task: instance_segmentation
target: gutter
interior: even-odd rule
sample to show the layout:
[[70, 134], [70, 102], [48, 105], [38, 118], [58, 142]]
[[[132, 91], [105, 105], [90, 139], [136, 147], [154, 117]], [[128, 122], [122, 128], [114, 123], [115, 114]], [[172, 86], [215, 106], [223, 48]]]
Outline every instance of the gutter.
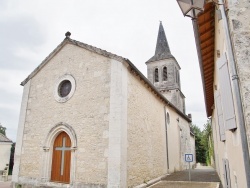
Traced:
[[[224, 5], [219, 7], [221, 8], [220, 9], [222, 14], [222, 19], [225, 31], [226, 37], [226, 43], [228, 50], [228, 64], [230, 67], [232, 73], [231, 78], [232, 76], [232, 82], [231, 80], [232, 86], [232, 90], [236, 102], [234, 104], [236, 108], [236, 111], [238, 118], [237, 118], [239, 126], [239, 129], [241, 137], [241, 143], [243, 155], [243, 162], [245, 169], [244, 168], [246, 177], [247, 187], [250, 188], [250, 175], [249, 177], [250, 171], [250, 164], [249, 151], [246, 133], [245, 122], [243, 111], [241, 96], [239, 84], [237, 71], [236, 68], [236, 63], [232, 46], [232, 41], [230, 36], [230, 32], [228, 24], [228, 20], [226, 14]], [[222, 0], [220, 0], [221, 5], [223, 3]]]

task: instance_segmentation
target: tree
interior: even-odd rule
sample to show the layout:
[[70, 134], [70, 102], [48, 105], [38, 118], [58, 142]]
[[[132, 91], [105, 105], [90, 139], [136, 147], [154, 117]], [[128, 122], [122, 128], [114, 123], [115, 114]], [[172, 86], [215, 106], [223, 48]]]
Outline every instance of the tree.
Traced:
[[192, 129], [195, 136], [195, 141], [196, 157], [196, 161], [201, 163], [205, 163], [208, 165], [212, 164], [211, 163], [211, 157], [213, 157], [213, 146], [211, 138], [212, 138], [212, 132], [211, 123], [209, 119], [205, 125], [204, 123], [204, 128], [201, 132], [200, 128], [195, 125], [192, 125], [191, 128]]
[[1, 125], [1, 122], [0, 124], [0, 133], [3, 133], [1, 134], [6, 135], [6, 128]]
[[9, 164], [9, 175], [12, 175], [13, 168], [14, 164], [14, 160], [15, 146], [16, 143], [13, 143], [11, 148], [11, 152]]
[[206, 151], [206, 163], [207, 165], [211, 165], [211, 158], [212, 158], [214, 154], [213, 151], [214, 151], [212, 139], [212, 131], [211, 122], [209, 119], [206, 124], [204, 126], [204, 130], [202, 131], [203, 133], [202, 145], [203, 145]]
[[202, 143], [203, 142], [202, 139], [203, 141], [203, 136], [202, 132], [199, 127], [195, 125], [191, 125], [191, 127], [195, 136], [195, 143], [196, 157], [196, 161], [202, 163], [206, 163], [206, 151]]

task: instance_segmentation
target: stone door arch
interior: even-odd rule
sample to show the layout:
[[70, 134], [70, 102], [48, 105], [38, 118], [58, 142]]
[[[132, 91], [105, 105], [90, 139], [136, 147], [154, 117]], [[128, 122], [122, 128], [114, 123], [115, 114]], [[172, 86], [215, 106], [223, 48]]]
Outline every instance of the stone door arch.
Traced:
[[[70, 184], [74, 183], [75, 177], [76, 162], [77, 142], [77, 138], [74, 129], [69, 125], [65, 123], [61, 122], [52, 127], [48, 133], [44, 143], [43, 150], [43, 163], [41, 171], [41, 183], [42, 181], [43, 185], [47, 185], [50, 186], [50, 182], [59, 182], [63, 183]], [[65, 151], [68, 152], [68, 153], [66, 157], [68, 159], [70, 154], [70, 160], [67, 160], [68, 164], [69, 171], [65, 171], [64, 172], [65, 168], [61, 174], [68, 173], [69, 178], [62, 178], [61, 180], [53, 176], [54, 171], [53, 170], [52, 166], [56, 164], [52, 164], [53, 162], [53, 151], [58, 147], [58, 151], [60, 151], [60, 147], [63, 146], [63, 137], [66, 137], [65, 141], [65, 147], [66, 147]], [[61, 152], [57, 153], [57, 158], [60, 158], [60, 159], [56, 160], [57, 164], [58, 165], [59, 165], [60, 162], [60, 175], [61, 173], [61, 158], [60, 156]], [[58, 167], [55, 166], [56, 170]], [[69, 143], [70, 140], [70, 145]]]

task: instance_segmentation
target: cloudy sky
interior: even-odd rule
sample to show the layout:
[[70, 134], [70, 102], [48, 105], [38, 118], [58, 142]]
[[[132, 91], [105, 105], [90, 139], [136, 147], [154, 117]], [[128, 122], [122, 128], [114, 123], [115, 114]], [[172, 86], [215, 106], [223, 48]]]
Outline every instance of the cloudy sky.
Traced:
[[155, 48], [159, 25], [159, 21], [162, 21], [170, 47], [171, 51], [181, 66], [181, 79], [182, 91], [186, 97], [186, 112], [192, 114], [193, 118], [193, 123], [202, 128], [206, 122], [206, 118], [203, 92], [192, 26], [191, 18], [184, 18], [175, 0], [0, 0], [0, 68], [0, 123], [7, 128], [7, 136], [15, 142], [16, 138], [17, 128], [23, 88], [20, 84], [64, 38], [64, 34], [68, 31], [72, 33], [71, 38], [100, 48], [127, 58], [146, 76], [147, 75], [145, 62], [154, 55]]

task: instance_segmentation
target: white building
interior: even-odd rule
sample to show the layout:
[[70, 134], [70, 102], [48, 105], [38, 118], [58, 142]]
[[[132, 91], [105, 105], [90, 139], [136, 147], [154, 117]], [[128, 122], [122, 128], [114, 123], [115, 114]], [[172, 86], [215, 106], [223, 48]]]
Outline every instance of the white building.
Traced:
[[9, 166], [9, 164], [11, 151], [12, 141], [6, 137], [6, 136], [1, 133], [0, 134], [0, 160], [1, 158], [0, 163], [0, 171], [2, 171], [2, 173], [8, 163]]
[[223, 187], [228, 188], [232, 187], [237, 188], [250, 188], [250, 161], [249, 157], [250, 137], [250, 84], [250, 61], [249, 57], [250, 51], [250, 2], [241, 0], [226, 0], [225, 2], [219, 1], [215, 3], [211, 1], [207, 1], [204, 12], [199, 15], [197, 20], [193, 20], [198, 53], [200, 64], [207, 112], [207, 116], [212, 118], [213, 137], [214, 143], [216, 169], [222, 181]]

